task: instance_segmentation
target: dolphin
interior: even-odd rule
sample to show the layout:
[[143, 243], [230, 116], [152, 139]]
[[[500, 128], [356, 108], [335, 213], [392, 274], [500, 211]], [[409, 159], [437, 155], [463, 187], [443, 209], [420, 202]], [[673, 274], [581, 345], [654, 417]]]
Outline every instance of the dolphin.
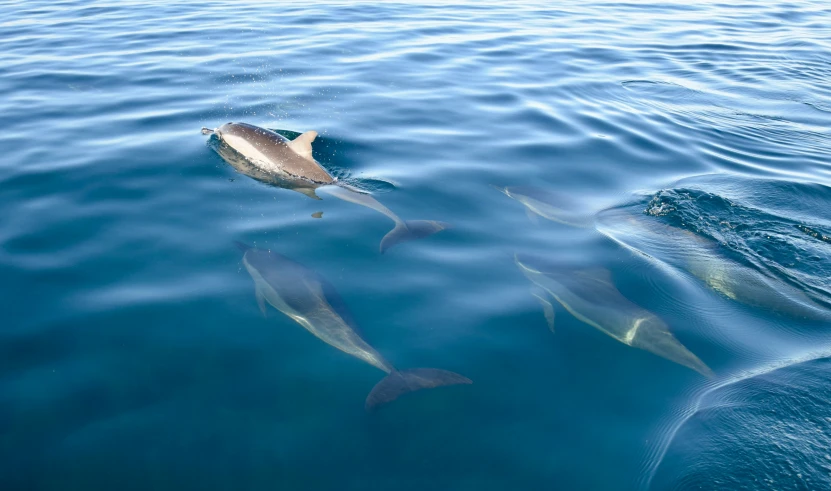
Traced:
[[337, 198], [373, 209], [393, 220], [394, 228], [384, 236], [380, 244], [381, 253], [400, 243], [429, 236], [450, 227], [448, 223], [428, 220], [403, 220], [367, 193], [337, 182], [312, 156], [312, 143], [318, 135], [316, 131], [308, 131], [291, 140], [273, 131], [245, 123], [229, 122], [213, 130], [203, 127], [202, 134], [216, 136], [220, 143], [216, 148], [219, 155], [237, 170], [253, 178], [270, 184], [300, 192], [314, 199], [320, 199], [314, 191], [321, 189]]
[[612, 283], [608, 270], [577, 270], [555, 273], [544, 273], [531, 264], [528, 260], [515, 255], [515, 261], [521, 272], [533, 283], [546, 291], [561, 305], [579, 320], [595, 328], [626, 345], [642, 349], [694, 370], [707, 377], [715, 375], [711, 369], [677, 340], [659, 317], [626, 299]]
[[389, 374], [376, 384], [366, 399], [365, 408], [370, 410], [381, 404], [391, 402], [401, 395], [421, 389], [460, 384], [472, 384], [471, 380], [454, 372], [432, 368], [421, 368], [398, 370], [360, 336], [351, 315], [333, 286], [319, 274], [273, 251], [259, 249], [237, 242], [237, 246], [243, 253], [243, 264], [255, 282], [255, 292], [258, 306], [265, 316], [267, 303], [289, 317], [324, 342]]
[[724, 256], [719, 250], [718, 242], [690, 231], [669, 225], [649, 216], [633, 213], [623, 208], [611, 208], [597, 215], [596, 226], [598, 231], [626, 249], [656, 261], [655, 256], [660, 257], [671, 265], [687, 272], [705, 284], [708, 288], [729, 299], [756, 308], [785, 315], [794, 318], [821, 321], [831, 321], [831, 312], [799, 289], [787, 282]]
[[541, 188], [530, 186], [519, 186], [505, 187], [493, 186], [494, 188], [525, 206], [526, 214], [532, 222], [536, 223], [539, 217], [569, 226], [580, 228], [587, 228], [592, 226], [591, 214], [579, 211], [571, 211], [567, 209], [567, 204], [556, 195]]
[[658, 220], [622, 207], [609, 207], [591, 216], [585, 213], [569, 211], [558, 196], [536, 187], [496, 187], [499, 191], [523, 204], [529, 217], [540, 217], [577, 228], [592, 227], [604, 236], [633, 253], [644, 257], [662, 269], [685, 271], [704, 283], [708, 288], [729, 299], [756, 308], [785, 315], [793, 318], [827, 322], [831, 319], [831, 313], [823, 301], [778, 278], [726, 257], [720, 253], [717, 242], [690, 231], [662, 223]]

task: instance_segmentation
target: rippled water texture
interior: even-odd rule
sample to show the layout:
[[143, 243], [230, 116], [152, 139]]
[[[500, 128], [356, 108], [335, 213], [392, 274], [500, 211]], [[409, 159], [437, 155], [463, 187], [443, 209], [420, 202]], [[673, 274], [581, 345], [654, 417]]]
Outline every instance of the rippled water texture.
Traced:
[[[664, 3], [440, 3], [71, 2], [10, 2], [0, 9], [0, 204], [4, 211], [0, 235], [0, 490], [126, 489], [650, 489], [799, 490], [830, 488], [828, 412], [831, 298], [831, 9], [826, 2]], [[474, 384], [419, 391], [368, 414], [363, 401], [384, 373], [321, 342], [274, 308], [263, 318], [235, 240], [281, 253], [325, 277], [339, 292], [365, 339], [398, 368], [434, 367], [461, 373]], [[230, 121], [243, 121], [290, 135], [315, 129], [314, 157], [342, 182], [363, 188], [402, 218], [447, 221], [453, 228], [379, 253], [379, 243], [394, 223], [370, 209], [325, 196], [320, 201], [243, 175], [223, 159], [200, 130]], [[519, 267], [515, 254], [546, 264], [533, 272]]]

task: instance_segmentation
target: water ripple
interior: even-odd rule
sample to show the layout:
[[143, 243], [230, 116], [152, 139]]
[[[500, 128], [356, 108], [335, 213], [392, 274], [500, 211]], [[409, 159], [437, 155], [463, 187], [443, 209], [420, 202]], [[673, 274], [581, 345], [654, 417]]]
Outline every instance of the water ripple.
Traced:
[[[7, 4], [0, 12], [0, 111], [5, 117], [0, 139], [0, 280], [4, 318], [0, 331], [0, 486], [4, 489], [112, 489], [129, 482], [140, 488], [365, 489], [367, 484], [396, 489], [635, 489], [677, 449], [678, 420], [742, 409], [749, 387], [732, 381], [828, 344], [823, 322], [775, 315], [752, 299], [743, 304], [710, 288], [725, 285], [724, 268], [714, 268], [708, 285], [675, 260], [689, 242], [636, 233], [615, 213], [623, 209], [715, 242], [728, 260], [824, 304], [829, 304], [831, 173], [831, 10], [823, 3], [569, 1], [547, 6], [538, 2], [315, 2], [31, 1]], [[425, 391], [368, 419], [361, 406], [381, 373], [322, 343], [276, 312], [263, 320], [234, 240], [273, 249], [321, 273], [340, 291], [370, 343], [398, 367], [433, 366], [456, 370], [476, 381], [469, 391]], [[696, 374], [610, 340], [561, 310], [554, 335], [512, 258], [518, 250], [564, 264], [606, 268], [623, 296], [657, 315], [719, 375], [705, 388]], [[378, 242], [394, 224], [385, 215], [338, 200], [316, 200], [245, 177], [221, 160], [198, 131], [230, 121], [246, 121], [293, 136], [316, 129], [314, 155], [338, 180], [367, 190], [403, 219], [443, 220], [453, 228], [379, 255]], [[523, 205], [493, 190], [492, 186], [532, 186], [547, 191], [580, 217], [596, 217], [596, 227], [579, 228], [528, 216]], [[737, 390], [696, 412], [687, 405], [703, 391]], [[669, 468], [666, 487], [701, 483]], [[683, 454], [700, 471], [713, 463]], [[767, 450], [792, 448], [784, 441], [767, 441]]]

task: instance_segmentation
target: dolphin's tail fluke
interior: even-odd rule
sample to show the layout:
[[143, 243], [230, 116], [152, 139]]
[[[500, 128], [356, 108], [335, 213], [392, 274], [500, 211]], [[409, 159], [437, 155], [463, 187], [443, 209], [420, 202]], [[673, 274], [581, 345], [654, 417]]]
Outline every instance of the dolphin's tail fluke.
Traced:
[[422, 220], [413, 220], [409, 221], [396, 221], [395, 227], [388, 233], [383, 238], [380, 244], [380, 252], [383, 253], [390, 248], [400, 243], [421, 238], [427, 237], [450, 227], [448, 223], [438, 221]]
[[401, 371], [393, 371], [374, 386], [366, 400], [366, 409], [370, 410], [382, 404], [390, 402], [404, 394], [422, 389], [461, 384], [472, 384], [471, 380], [459, 374], [445, 370], [430, 368], [417, 368]]

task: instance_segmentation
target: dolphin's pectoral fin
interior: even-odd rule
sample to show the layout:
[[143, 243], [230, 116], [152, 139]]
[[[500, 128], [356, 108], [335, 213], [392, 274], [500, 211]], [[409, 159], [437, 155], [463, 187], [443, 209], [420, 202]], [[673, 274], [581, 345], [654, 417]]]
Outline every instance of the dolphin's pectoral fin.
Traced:
[[258, 306], [264, 318], [267, 318], [266, 300], [263, 292], [261, 287], [258, 284], [255, 288], [255, 294]]
[[549, 298], [548, 292], [536, 285], [531, 285], [531, 294], [539, 300], [543, 308], [545, 318], [547, 322], [549, 329], [552, 333], [555, 333], [555, 310], [553, 305]]
[[459, 374], [446, 370], [430, 368], [417, 368], [401, 371], [394, 371], [377, 383], [367, 397], [365, 407], [370, 410], [382, 404], [390, 402], [404, 394], [422, 389], [461, 384], [472, 384], [471, 380]]
[[395, 227], [383, 237], [380, 246], [380, 252], [383, 253], [393, 246], [403, 242], [427, 237], [443, 230], [450, 228], [450, 224], [445, 222], [425, 220], [413, 220], [411, 221], [397, 221]]
[[535, 225], [539, 225], [539, 215], [534, 212], [529, 208], [525, 206], [525, 211], [526, 215], [531, 222]]
[[315, 188], [307, 187], [298, 187], [293, 189], [293, 190], [301, 193], [313, 199], [318, 200], [323, 199], [319, 197], [315, 192]]
[[312, 143], [318, 135], [316, 131], [309, 131], [302, 134], [287, 144], [297, 154], [309, 160], [313, 160], [312, 153]]

